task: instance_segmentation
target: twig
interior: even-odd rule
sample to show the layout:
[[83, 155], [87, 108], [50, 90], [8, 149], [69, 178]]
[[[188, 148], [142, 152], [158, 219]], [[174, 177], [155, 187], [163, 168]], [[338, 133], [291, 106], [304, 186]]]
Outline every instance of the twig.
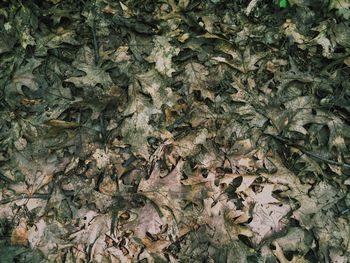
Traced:
[[[27, 194], [23, 194], [16, 196], [0, 200], [0, 205], [5, 204], [23, 199], [48, 199], [51, 195], [51, 193], [37, 193], [29, 195]], [[74, 191], [64, 190], [63, 192], [66, 197], [74, 196]]]
[[3, 181], [10, 184], [13, 183], [14, 183], [14, 181], [4, 175], [0, 172], [0, 181]]
[[325, 158], [315, 153], [311, 152], [307, 150], [302, 146], [291, 142], [289, 140], [279, 136], [267, 133], [264, 133], [269, 136], [270, 136], [275, 139], [276, 139], [281, 142], [282, 142], [287, 145], [298, 149], [305, 154], [324, 162], [325, 162], [332, 165], [340, 166], [345, 168], [350, 169], [350, 165], [348, 164], [335, 161]]
[[36, 194], [30, 195], [30, 196], [26, 194], [22, 194], [22, 195], [17, 196], [0, 200], [0, 205], [5, 204], [16, 201], [23, 199], [29, 199], [33, 198], [38, 199], [48, 199], [50, 195], [48, 194]]
[[95, 59], [95, 65], [98, 65], [99, 59], [100, 58], [99, 51], [98, 43], [96, 33], [96, 19], [95, 4], [93, 4], [92, 13], [93, 11], [93, 21], [91, 29], [92, 30], [93, 40], [94, 51]]

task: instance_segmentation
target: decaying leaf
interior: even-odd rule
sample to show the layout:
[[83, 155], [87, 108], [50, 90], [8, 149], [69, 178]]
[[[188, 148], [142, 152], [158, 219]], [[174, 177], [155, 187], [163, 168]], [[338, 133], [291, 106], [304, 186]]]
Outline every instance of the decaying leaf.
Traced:
[[26, 246], [28, 243], [28, 238], [27, 223], [25, 218], [22, 218], [18, 226], [12, 231], [11, 240], [11, 244], [14, 245], [19, 245]]
[[350, 257], [350, 196], [348, 192], [350, 169], [350, 117], [349, 0], [233, 1], [216, 0], [204, 1], [174, 0], [76, 1], [49, 0], [45, 1], [1, 1], [0, 9], [0, 262], [228, 262], [333, 262], [346, 263]]
[[100, 65], [96, 65], [93, 58], [94, 57], [93, 52], [89, 47], [85, 46], [80, 49], [76, 60], [73, 64], [76, 68], [83, 72], [81, 76], [71, 77], [64, 80], [67, 82], [72, 82], [75, 86], [79, 88], [90, 87], [94, 87], [98, 84], [102, 85], [103, 87], [107, 87], [112, 85], [112, 80], [109, 75]]
[[[152, 102], [145, 96], [141, 93], [142, 87], [142, 83], [136, 81], [130, 86], [129, 93], [130, 102], [127, 108], [124, 112], [126, 118], [121, 128], [121, 133], [124, 139], [124, 141], [132, 146], [135, 153], [147, 159], [149, 158], [148, 145], [147, 139], [150, 137], [160, 137], [164, 139], [168, 137], [169, 139], [169, 134], [165, 131], [160, 131], [155, 129], [154, 125], [150, 123], [152, 115], [156, 115], [160, 113], [160, 110], [152, 106]], [[160, 87], [156, 83], [153, 88]], [[142, 80], [142, 76], [138, 77]], [[160, 94], [156, 96], [162, 96]], [[147, 78], [147, 74], [145, 77]]]
[[155, 69], [161, 73], [169, 77], [171, 77], [173, 72], [175, 72], [175, 69], [173, 68], [172, 61], [172, 57], [177, 55], [179, 53], [180, 49], [173, 46], [169, 44], [169, 39], [165, 37], [161, 36], [157, 36], [154, 38], [154, 42], [155, 46], [151, 53], [149, 57], [147, 57], [147, 61], [151, 62], [155, 62]]

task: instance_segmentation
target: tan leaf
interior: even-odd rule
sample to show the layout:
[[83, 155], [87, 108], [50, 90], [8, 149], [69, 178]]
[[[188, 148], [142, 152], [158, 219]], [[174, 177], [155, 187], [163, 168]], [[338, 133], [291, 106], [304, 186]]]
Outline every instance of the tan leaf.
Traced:
[[13, 230], [11, 236], [11, 245], [21, 245], [25, 246], [28, 245], [28, 236], [27, 225], [27, 221], [25, 218], [21, 218], [19, 225], [15, 228]]
[[79, 123], [66, 121], [55, 119], [57, 120], [49, 120], [44, 123], [46, 124], [53, 127], [60, 128], [68, 129], [75, 128], [79, 127], [80, 125]]
[[161, 174], [158, 165], [156, 165], [151, 174], [149, 180], [142, 179], [137, 190], [142, 193], [156, 204], [165, 216], [164, 221], [172, 226], [175, 219], [175, 222], [180, 222], [183, 216], [182, 203], [182, 199], [186, 193], [185, 188], [181, 183], [181, 176], [183, 167], [185, 162], [181, 159], [170, 173], [165, 176], [161, 176]]
[[283, 29], [286, 36], [288, 37], [292, 37], [294, 41], [298, 44], [303, 44], [309, 41], [306, 37], [298, 32], [297, 29], [296, 25], [289, 19], [287, 19], [285, 23], [282, 25], [282, 29]]
[[213, 93], [208, 88], [208, 84], [207, 80], [208, 80], [209, 73], [208, 69], [204, 66], [198, 63], [194, 62], [189, 62], [185, 67], [186, 82], [187, 82], [190, 88], [190, 92], [192, 92], [195, 90], [199, 90], [201, 93], [203, 97], [208, 98], [214, 101], [215, 97]]
[[257, 204], [254, 209], [253, 216], [253, 220], [249, 224], [250, 227], [255, 234], [253, 238], [253, 243], [259, 244], [261, 241], [270, 236], [274, 233], [279, 232], [287, 226], [288, 222], [287, 220], [284, 220], [284, 218], [290, 210], [290, 206], [285, 204], [281, 205], [269, 204]]
[[344, 59], [344, 63], [349, 67], [350, 67], [350, 57], [348, 57]]
[[173, 72], [175, 72], [175, 69], [173, 68], [172, 61], [172, 57], [177, 55], [180, 51], [180, 49], [174, 46], [173, 46], [169, 43], [170, 39], [170, 38], [162, 36], [155, 36], [154, 40], [155, 46], [150, 55], [145, 59], [150, 62], [155, 62], [155, 69], [161, 73], [168, 76], [169, 77], [171, 77]]

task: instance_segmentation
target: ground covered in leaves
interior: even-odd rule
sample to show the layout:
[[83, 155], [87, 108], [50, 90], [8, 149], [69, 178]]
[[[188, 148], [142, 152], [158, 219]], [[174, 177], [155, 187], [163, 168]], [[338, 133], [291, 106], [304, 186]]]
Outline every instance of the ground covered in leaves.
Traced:
[[350, 257], [350, 98], [350, 2], [346, 0], [290, 0], [287, 8], [280, 10], [277, 1], [174, 0], [154, 1], [71, 0], [9, 1], [0, 2], [0, 261], [5, 262], [278, 262], [285, 263], [328, 262], [347, 263]]

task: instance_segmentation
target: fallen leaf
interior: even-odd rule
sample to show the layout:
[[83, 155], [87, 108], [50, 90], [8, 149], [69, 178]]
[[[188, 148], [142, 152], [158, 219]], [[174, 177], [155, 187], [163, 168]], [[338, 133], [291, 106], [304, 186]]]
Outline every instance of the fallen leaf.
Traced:
[[155, 62], [155, 69], [161, 73], [169, 77], [173, 76], [172, 75], [175, 71], [174, 67], [173, 69], [172, 57], [176, 56], [180, 51], [180, 49], [176, 47], [173, 46], [169, 43], [170, 39], [166, 37], [162, 36], [155, 36], [153, 41], [154, 41], [155, 46], [151, 54], [145, 59], [150, 62]]

